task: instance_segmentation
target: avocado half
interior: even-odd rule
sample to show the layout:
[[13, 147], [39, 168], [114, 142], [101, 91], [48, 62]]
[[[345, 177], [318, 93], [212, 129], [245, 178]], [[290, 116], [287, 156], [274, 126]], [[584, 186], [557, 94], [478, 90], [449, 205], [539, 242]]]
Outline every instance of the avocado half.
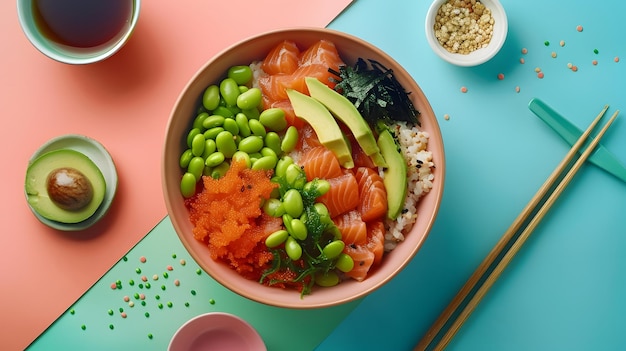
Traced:
[[[69, 149], [59, 149], [42, 154], [31, 163], [26, 171], [25, 188], [27, 200], [33, 210], [43, 217], [47, 219], [63, 223], [79, 223], [91, 217], [97, 210], [103, 201], [106, 191], [106, 183], [102, 172], [92, 160], [80, 152]], [[90, 201], [77, 209], [67, 209], [54, 202], [48, 191], [48, 179], [49, 175], [59, 169], [73, 169], [79, 171], [91, 184], [92, 192]]]

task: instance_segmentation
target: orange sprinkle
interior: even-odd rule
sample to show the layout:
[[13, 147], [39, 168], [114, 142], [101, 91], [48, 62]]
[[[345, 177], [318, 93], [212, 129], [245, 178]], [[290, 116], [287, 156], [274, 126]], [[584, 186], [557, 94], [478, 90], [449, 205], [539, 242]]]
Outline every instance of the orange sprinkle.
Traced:
[[519, 93], [520, 92], [520, 88], [521, 87], [517, 86], [515, 88], [516, 93]]
[[525, 59], [524, 58], [520, 58], [519, 62], [520, 60], [520, 64], [524, 64], [525, 63]]
[[597, 60], [593, 60], [592, 63], [593, 65], [597, 65], [598, 63], [598, 61]]
[[460, 90], [462, 93], [466, 93], [468, 91], [467, 87], [463, 86], [463, 88], [462, 86]]
[[575, 65], [574, 64], [571, 68], [572, 71], [576, 72], [578, 69], [579, 68]]
[[537, 77], [540, 79], [543, 79], [544, 77], [544, 73], [540, 71], [540, 72], [537, 73]]
[[521, 53], [523, 54], [527, 54], [528, 50], [526, 48], [522, 48]]
[[614, 59], [614, 62], [617, 62], [615, 63], [619, 62], [619, 57], [616, 56]]
[[503, 73], [499, 73], [497, 77], [499, 80], [503, 80], [504, 79], [504, 75]]
[[576, 28], [576, 29], [578, 32], [582, 32], [583, 31], [583, 27], [580, 25], [579, 24]]

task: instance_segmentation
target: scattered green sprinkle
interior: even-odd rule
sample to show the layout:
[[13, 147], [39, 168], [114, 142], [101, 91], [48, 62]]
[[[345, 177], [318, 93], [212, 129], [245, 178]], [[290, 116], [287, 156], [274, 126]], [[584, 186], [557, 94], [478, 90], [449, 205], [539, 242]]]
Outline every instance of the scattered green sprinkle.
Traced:
[[167, 302], [167, 305], [170, 309], [173, 305], [173, 304], [170, 300], [170, 302]]
[[597, 54], [599, 53], [598, 49], [594, 49], [593, 51], [596, 55]]
[[168, 278], [169, 276], [170, 275], [166, 272], [164, 272], [163, 275], [164, 278]]
[[144, 288], [144, 285], [141, 283], [139, 283], [138, 286], [141, 290], [142, 289]]
[[149, 318], [150, 316], [149, 312], [145, 312], [145, 314], [144, 314], [146, 318]]
[[161, 288], [162, 290], [166, 290], [166, 286], [164, 285], [162, 285]]
[[114, 325], [112, 324], [110, 324], [109, 327], [109, 329], [113, 330], [114, 329]]
[[115, 312], [111, 309], [110, 309], [106, 312], [110, 315], [113, 315], [114, 313]]
[[189, 307], [190, 303], [189, 305], [189, 302], [185, 302], [184, 305], [187, 307]]
[[545, 41], [544, 44], [545, 46], [549, 46], [550, 45], [549, 41]]
[[176, 253], [172, 254], [172, 258], [174, 259], [178, 256], [175, 254]]
[[142, 300], [141, 303], [142, 306], [146, 306], [146, 301], [144, 300]]
[[75, 314], [75, 310], [73, 309], [72, 309], [68, 312], [70, 312], [70, 314], [74, 315]]
[[124, 309], [120, 307], [119, 310], [120, 313], [124, 312]]
[[140, 268], [136, 268], [136, 270], [135, 270], [137, 274], [140, 274], [141, 273], [141, 269]]
[[148, 336], [149, 339], [153, 339], [153, 334], [149, 333]]
[[209, 301], [210, 304], [213, 305], [215, 304], [215, 300], [211, 298]]
[[86, 330], [86, 325], [82, 324], [84, 325], [81, 325], [81, 329], [84, 330]]
[[120, 280], [117, 280], [115, 284], [116, 284], [116, 286], [118, 289], [122, 287], [122, 284]]
[[160, 295], [156, 294], [158, 295], [155, 295], [155, 299], [159, 300], [160, 299]]
[[151, 285], [148, 281], [145, 285], [146, 289], [148, 289], [152, 286]]
[[163, 304], [162, 303], [158, 303], [158, 305], [157, 305], [159, 309], [162, 309], [163, 308]]
[[135, 299], [139, 299], [140, 297], [139, 293], [135, 293], [134, 296]]
[[201, 271], [202, 273], [201, 269], [197, 269], [196, 272], [197, 275], [201, 275]]
[[122, 260], [124, 261], [128, 261], [128, 258], [125, 256], [123, 256]]
[[195, 296], [196, 295], [196, 291], [195, 290], [191, 290], [191, 294]]
[[132, 280], [129, 280], [129, 284], [130, 286], [134, 286], [135, 283], [134, 280], [130, 279]]

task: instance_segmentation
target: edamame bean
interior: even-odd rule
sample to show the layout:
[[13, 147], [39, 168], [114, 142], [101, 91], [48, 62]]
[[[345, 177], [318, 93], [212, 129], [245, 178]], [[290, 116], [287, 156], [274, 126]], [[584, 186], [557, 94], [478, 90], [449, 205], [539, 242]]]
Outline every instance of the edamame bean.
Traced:
[[266, 135], [264, 139], [265, 143], [266, 146], [272, 150], [273, 150], [274, 154], [279, 155], [280, 155], [282, 151], [281, 146], [281, 141], [280, 136], [275, 132], [271, 131], [266, 133]]
[[303, 171], [297, 164], [293, 163], [288, 166], [285, 173], [285, 178], [290, 187], [297, 189], [302, 189], [306, 182], [306, 178]]
[[217, 151], [208, 156], [205, 160], [204, 164], [208, 167], [215, 167], [224, 162], [225, 158], [224, 154], [221, 152]]
[[211, 167], [207, 167], [206, 164], [203, 171], [203, 175], [207, 176], [211, 176], [212, 172], [213, 172], [213, 168]]
[[263, 147], [260, 151], [263, 156], [271, 156], [276, 158], [277, 160], [278, 158], [277, 154], [271, 149], [272, 148], [267, 147]]
[[276, 247], [280, 245], [287, 240], [287, 239], [289, 235], [287, 231], [285, 230], [279, 230], [271, 234], [266, 238], [265, 243], [268, 248], [272, 248]]
[[236, 122], [239, 128], [239, 135], [245, 138], [251, 135], [251, 132], [248, 123], [248, 119], [245, 114], [240, 112], [241, 113], [236, 114], [235, 119]]
[[188, 147], [191, 148], [193, 139], [196, 135], [201, 133], [201, 130], [198, 128], [192, 128], [189, 132], [187, 136], [186, 142]]
[[315, 284], [319, 286], [326, 287], [331, 287], [337, 285], [339, 282], [339, 277], [337, 273], [333, 271], [330, 271], [326, 272], [320, 272], [315, 275]]
[[330, 183], [326, 180], [317, 178], [313, 180], [308, 182], [304, 185], [304, 189], [307, 193], [311, 193], [315, 192], [316, 196], [317, 197], [321, 196], [328, 192], [330, 189]]
[[292, 157], [288, 156], [283, 156], [282, 158], [278, 160], [275, 170], [276, 177], [277, 176], [281, 177], [285, 176], [286, 170], [288, 166], [294, 163], [294, 161]]
[[291, 236], [288, 236], [288, 237], [285, 242], [285, 250], [290, 259], [294, 260], [295, 261], [301, 258], [302, 252], [302, 248], [298, 242]]
[[245, 152], [241, 151], [238, 151], [233, 154], [232, 159], [234, 161], [243, 161], [248, 169], [249, 168], [251, 167], [251, 160], [249, 155]]
[[225, 117], [223, 116], [214, 114], [209, 116], [203, 121], [202, 125], [206, 130], [216, 127], [221, 127], [225, 121]]
[[226, 130], [221, 132], [217, 135], [215, 140], [216, 142], [217, 150], [223, 154], [225, 158], [231, 158], [233, 154], [237, 151], [237, 147], [234, 139], [233, 134]]
[[226, 103], [226, 106], [236, 106], [237, 101], [237, 97], [238, 97], [240, 93], [239, 89], [239, 85], [234, 79], [230, 78], [226, 78], [220, 82], [219, 89], [220, 93], [222, 97]]
[[291, 230], [289, 233], [290, 235], [299, 240], [305, 240], [307, 237], [308, 233], [307, 228], [303, 222], [299, 219], [295, 218], [291, 220], [291, 226], [290, 224]]
[[281, 143], [280, 147], [283, 152], [288, 153], [292, 151], [295, 147], [298, 141], [299, 136], [297, 128], [295, 126], [291, 126], [289, 127], [288, 127], [282, 140]]
[[273, 156], [269, 155], [270, 156], [263, 156], [252, 163], [251, 169], [256, 170], [270, 170], [275, 168], [277, 162], [277, 158]]
[[260, 113], [259, 109], [255, 107], [256, 108], [246, 109], [242, 110], [242, 114], [243, 112], [249, 120], [253, 119], [258, 120], [260, 115]]
[[184, 169], [186, 169], [188, 166], [190, 161], [193, 157], [193, 154], [191, 149], [186, 149], [181, 155], [179, 162], [180, 167]]
[[249, 119], [249, 127], [251, 131], [252, 135], [256, 135], [258, 136], [265, 137], [266, 133], [266, 131], [265, 127], [259, 120], [253, 119]]
[[263, 207], [264, 212], [268, 215], [276, 218], [281, 217], [285, 214], [285, 208], [283, 204], [279, 199], [275, 198], [271, 198], [267, 200], [264, 202]]
[[223, 117], [228, 118], [232, 118], [235, 114], [233, 111], [225, 106], [218, 106], [217, 108], [213, 110], [213, 114], [222, 116]]
[[236, 102], [236, 106], [243, 110], [251, 109], [256, 108], [261, 105], [262, 98], [262, 94], [260, 88], [253, 87], [242, 93], [238, 96]]
[[290, 232], [292, 231], [291, 224], [293, 217], [286, 213], [282, 216], [283, 223], [287, 231]]
[[206, 142], [205, 138], [203, 134], [198, 134], [196, 135], [195, 135], [192, 141], [191, 149], [194, 156], [202, 156], [204, 152], [205, 148]]
[[354, 262], [352, 258], [352, 257], [345, 253], [341, 253], [337, 258], [335, 265], [336, 268], [343, 272], [350, 272], [354, 267]]
[[249, 154], [252, 154], [260, 151], [263, 147], [263, 140], [260, 136], [256, 136], [252, 135], [244, 138], [240, 141], [238, 148], [240, 150]]
[[202, 157], [198, 156], [194, 156], [190, 161], [187, 170], [189, 173], [193, 174], [197, 181], [198, 180], [199, 180], [202, 176], [205, 164], [205, 160]]
[[237, 122], [232, 118], [228, 118], [224, 120], [223, 128], [227, 131], [228, 131], [233, 135], [239, 135], [239, 128]]
[[205, 146], [204, 151], [202, 155], [203, 158], [205, 159], [216, 151], [216, 145], [214, 140], [212, 139], [208, 139], [206, 140], [205, 141]]
[[261, 112], [259, 118], [260, 122], [266, 127], [271, 130], [276, 131], [282, 131], [287, 127], [287, 123], [284, 110], [280, 108], [270, 108]]
[[210, 139], [215, 140], [218, 134], [224, 131], [224, 128], [222, 127], [213, 127], [215, 128], [208, 129], [208, 130], [204, 132], [205, 139], [209, 140]]
[[241, 65], [237, 65], [229, 68], [227, 72], [227, 76], [235, 81], [239, 85], [244, 85], [248, 83], [252, 79], [253, 73], [249, 66]]
[[203, 125], [204, 120], [208, 118], [209, 116], [210, 115], [206, 112], [200, 112], [194, 120], [192, 128], [197, 128], [201, 130], [204, 128]]
[[[323, 223], [329, 224], [333, 223], [328, 210], [326, 206], [322, 203], [316, 203], [313, 205], [315, 210], [318, 214], [320, 219], [320, 222]], [[341, 237], [340, 235], [339, 240]]]
[[227, 172], [230, 166], [228, 162], [222, 162], [222, 163], [215, 167], [213, 169], [211, 173], [211, 177], [215, 179], [218, 179], [224, 176]]
[[299, 191], [295, 189], [290, 189], [285, 192], [282, 199], [285, 209], [286, 213], [293, 217], [300, 217], [303, 211], [304, 206], [302, 197]]
[[180, 185], [181, 193], [185, 198], [189, 198], [195, 194], [196, 186], [196, 180], [195, 176], [191, 173], [187, 172], [182, 176]]
[[326, 245], [322, 250], [322, 252], [328, 259], [332, 259], [336, 258], [342, 253], [344, 248], [345, 248], [345, 244], [343, 241], [339, 240], [334, 240]]
[[239, 85], [240, 96], [243, 92], [244, 93], [250, 89], [250, 88], [244, 85]]
[[206, 110], [212, 111], [218, 107], [220, 102], [220, 93], [218, 85], [210, 85], [204, 92], [202, 100], [202, 104]]

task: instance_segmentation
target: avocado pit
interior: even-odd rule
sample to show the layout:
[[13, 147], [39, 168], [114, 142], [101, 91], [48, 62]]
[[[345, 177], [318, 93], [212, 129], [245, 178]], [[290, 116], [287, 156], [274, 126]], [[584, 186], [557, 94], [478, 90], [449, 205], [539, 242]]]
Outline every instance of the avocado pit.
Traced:
[[70, 211], [74, 211], [79, 210], [87, 206], [93, 200], [93, 186], [88, 178], [81, 172], [75, 168], [67, 167], [52, 170], [47, 179], [47, 191], [50, 198], [55, 204], [63, 209]]

